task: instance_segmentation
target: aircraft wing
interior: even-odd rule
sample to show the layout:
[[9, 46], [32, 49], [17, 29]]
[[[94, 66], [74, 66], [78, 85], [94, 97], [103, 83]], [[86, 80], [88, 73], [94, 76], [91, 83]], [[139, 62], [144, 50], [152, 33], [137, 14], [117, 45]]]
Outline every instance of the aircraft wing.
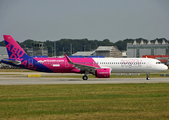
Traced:
[[64, 53], [65, 57], [69, 63], [75, 65], [73, 66], [82, 71], [94, 72], [95, 69], [100, 69], [97, 67], [89, 66], [75, 63], [72, 62], [66, 54], [65, 55]]
[[0, 61], [4, 62], [2, 61], [6, 62], [9, 62], [17, 65], [21, 64], [21, 61], [15, 60], [17, 61], [10, 59], [3, 59]]

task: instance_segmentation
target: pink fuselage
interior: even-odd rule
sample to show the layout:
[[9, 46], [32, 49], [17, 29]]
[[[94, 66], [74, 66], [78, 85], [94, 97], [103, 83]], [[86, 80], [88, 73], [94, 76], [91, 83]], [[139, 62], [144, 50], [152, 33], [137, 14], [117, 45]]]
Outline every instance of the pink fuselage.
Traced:
[[[74, 65], [67, 63], [69, 62], [65, 59], [67, 58], [32, 58], [38, 61], [37, 63], [36, 63], [38, 67], [41, 67], [43, 65], [50, 69], [51, 70], [56, 73], [83, 73], [86, 71], [80, 71], [78, 68], [74, 67]], [[71, 59], [73, 63], [75, 63], [83, 65], [90, 66], [98, 68], [100, 68], [100, 66], [91, 58], [69, 58]], [[45, 70], [44, 71], [45, 73]]]

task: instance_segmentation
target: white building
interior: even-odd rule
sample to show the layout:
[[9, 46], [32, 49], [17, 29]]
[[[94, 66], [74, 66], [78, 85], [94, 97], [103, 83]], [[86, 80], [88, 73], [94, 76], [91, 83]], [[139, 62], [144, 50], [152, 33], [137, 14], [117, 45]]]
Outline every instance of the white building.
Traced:
[[0, 46], [0, 60], [5, 58], [9, 58], [8, 55], [6, 47]]
[[71, 55], [73, 56], [86, 56], [84, 57], [91, 56], [95, 56], [95, 51], [79, 51], [81, 52], [77, 52], [73, 54]]
[[94, 51], [83, 51], [74, 53], [73, 56], [81, 56], [79, 55], [87, 57], [88, 56], [97, 56], [112, 57], [122, 57], [122, 52], [119, 50], [118, 49], [116, 46], [100, 46]]
[[[8, 55], [6, 47], [2, 46], [0, 46], [0, 60], [3, 59], [9, 58]], [[3, 63], [0, 63], [0, 68], [7, 67], [12, 67], [9, 65], [7, 65]]]
[[94, 51], [96, 52], [96, 56], [100, 56], [109, 57], [122, 57], [122, 54], [120, 50], [117, 50], [119, 49], [115, 46], [100, 46]]
[[127, 57], [136, 57], [138, 58], [143, 56], [144, 55], [169, 55], [169, 45], [164, 39], [162, 43], [159, 43], [157, 39], [154, 43], [150, 41], [147, 42], [149, 43], [144, 43], [143, 40], [139, 43], [136, 42], [136, 40], [132, 43], [128, 43], [127, 46]]

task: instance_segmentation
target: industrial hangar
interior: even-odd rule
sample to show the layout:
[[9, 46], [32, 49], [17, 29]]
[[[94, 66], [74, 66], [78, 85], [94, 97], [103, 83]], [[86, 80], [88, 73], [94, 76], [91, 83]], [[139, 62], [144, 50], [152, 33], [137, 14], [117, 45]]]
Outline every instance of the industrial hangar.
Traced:
[[135, 42], [137, 41], [136, 40], [132, 43], [128, 43], [127, 46], [127, 57], [130, 58], [134, 57], [136, 58], [140, 58], [144, 56], [142, 55], [169, 55], [169, 45], [167, 41], [163, 40], [162, 43], [158, 42], [157, 38], [155, 42], [156, 43], [154, 43], [150, 41], [148, 41], [148, 43], [143, 42], [143, 41], [142, 39], [140, 43]]

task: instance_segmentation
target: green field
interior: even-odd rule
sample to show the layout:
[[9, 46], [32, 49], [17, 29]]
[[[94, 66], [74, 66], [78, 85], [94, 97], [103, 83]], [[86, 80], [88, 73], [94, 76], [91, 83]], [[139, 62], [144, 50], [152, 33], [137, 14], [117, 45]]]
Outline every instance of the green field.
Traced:
[[0, 72], [36, 72], [38, 71], [34, 71], [26, 69], [0, 69]]
[[61, 119], [84, 119], [88, 120], [93, 119], [108, 119], [112, 120], [117, 119], [126, 119], [130, 120], [141, 119], [164, 120], [169, 119], [169, 83], [157, 83], [155, 84], [111, 84], [71, 85], [20, 85], [4, 86], [0, 86], [0, 119], [6, 119], [10, 120], [12, 119], [16, 120], [23, 119], [31, 119], [38, 120], [42, 119], [45, 120], [52, 119], [50, 120]]

